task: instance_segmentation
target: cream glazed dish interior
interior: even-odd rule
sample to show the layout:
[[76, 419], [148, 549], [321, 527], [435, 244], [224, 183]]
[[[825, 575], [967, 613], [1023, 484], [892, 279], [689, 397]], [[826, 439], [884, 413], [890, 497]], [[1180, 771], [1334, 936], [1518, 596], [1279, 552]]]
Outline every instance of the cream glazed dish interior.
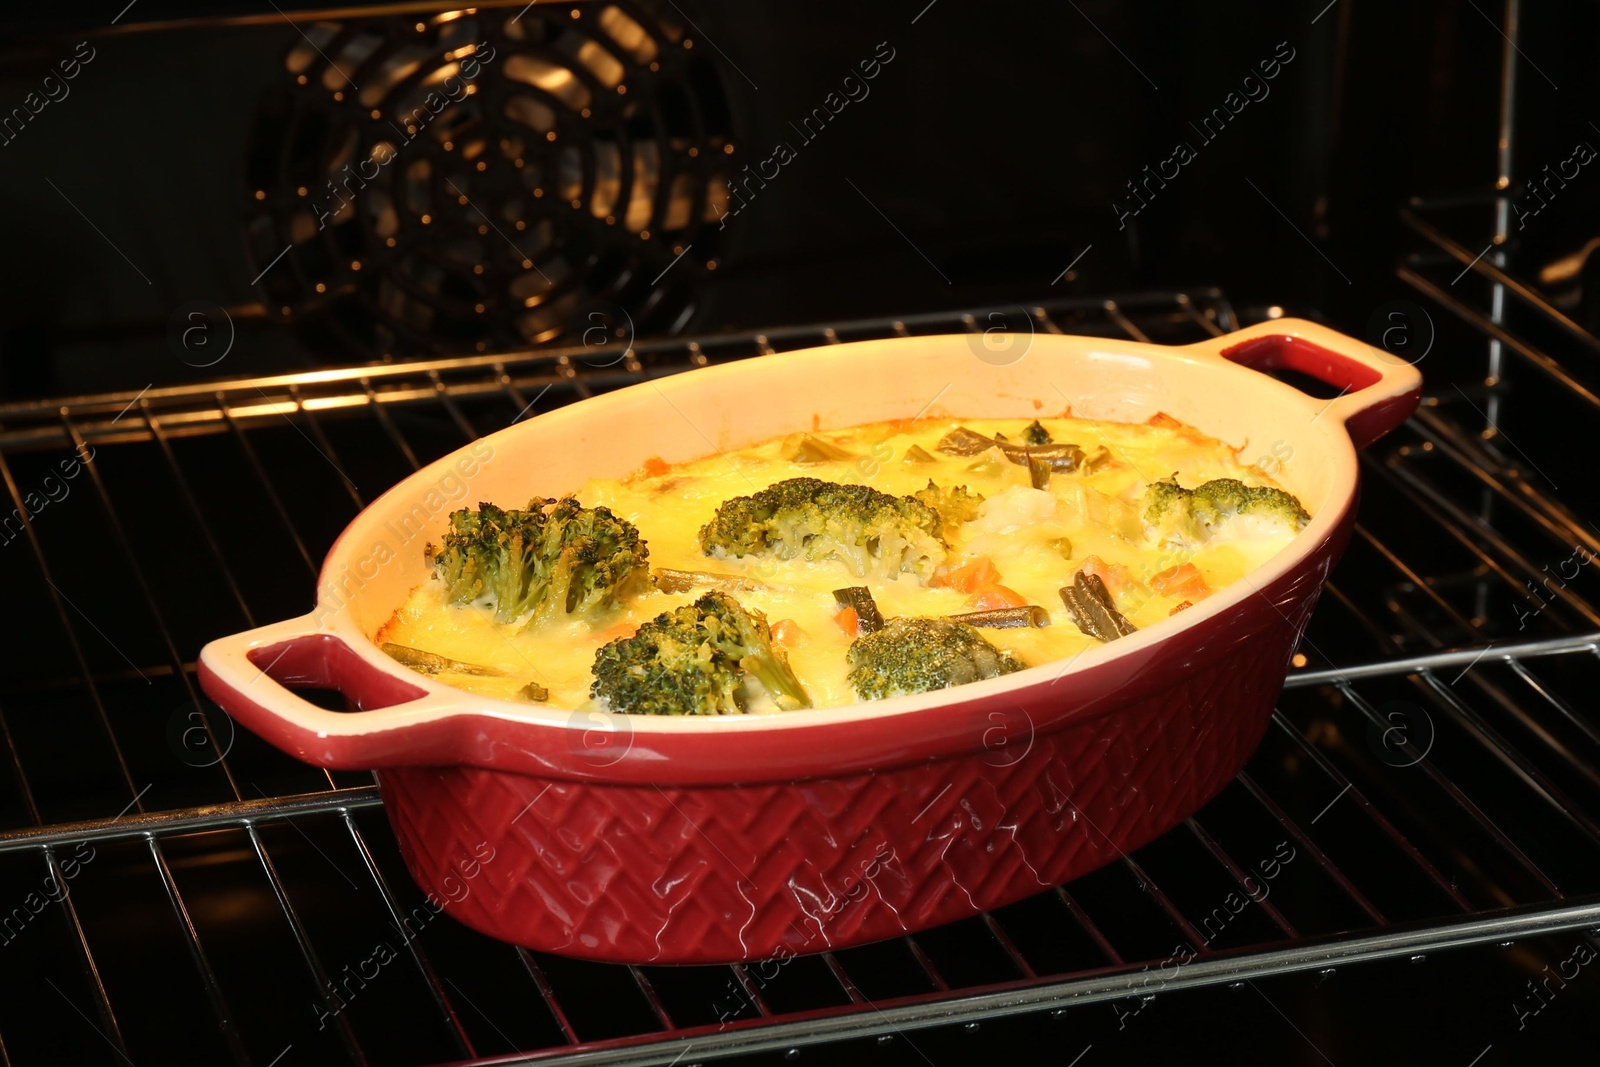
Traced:
[[[903, 714], [947, 702], [1025, 688], [1158, 643], [1170, 634], [1221, 614], [1291, 568], [1319, 543], [1353, 498], [1357, 469], [1351, 438], [1363, 434], [1359, 422], [1381, 406], [1415, 401], [1418, 373], [1381, 352], [1314, 324], [1285, 319], [1180, 349], [1048, 334], [1032, 337], [998, 366], [970, 336], [903, 338], [838, 345], [706, 368], [622, 389], [503, 430], [430, 464], [378, 499], [351, 524], [332, 549], [319, 581], [317, 609], [309, 615], [208, 646], [201, 659], [216, 674], [234, 676], [260, 699], [270, 694], [275, 715], [320, 737], [382, 732], [464, 713], [569, 728], [583, 705], [547, 706], [466, 691], [400, 665], [378, 648], [377, 637], [432, 572], [425, 549], [448, 529], [450, 512], [488, 500], [509, 508], [578, 491], [593, 479], [628, 480], [647, 459], [667, 465], [685, 464], [798, 432], [817, 432], [913, 418], [943, 424], [1060, 417], [1137, 424], [1165, 415], [1224, 443], [1245, 466], [1270, 457], [1273, 480], [1301, 501], [1311, 518], [1292, 543], [1203, 600], [1109, 644], [1084, 649], [1068, 663], [1053, 661], [952, 689], [773, 715], [731, 716], [629, 716], [631, 733], [768, 730]], [[331, 714], [299, 700], [270, 680], [254, 685], [260, 667], [249, 653], [309, 634], [333, 639], [372, 673], [388, 676], [394, 695], [380, 711], [362, 715]], [[1351, 388], [1332, 400], [1317, 399], [1240, 363], [1273, 364], [1291, 343], [1335, 361], [1323, 371], [1330, 381], [1348, 377]]]

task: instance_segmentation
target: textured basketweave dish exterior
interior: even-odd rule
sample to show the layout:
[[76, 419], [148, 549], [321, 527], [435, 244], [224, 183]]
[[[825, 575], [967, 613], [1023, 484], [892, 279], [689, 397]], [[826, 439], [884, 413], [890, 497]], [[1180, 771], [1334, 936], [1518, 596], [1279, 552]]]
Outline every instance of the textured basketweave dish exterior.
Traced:
[[[1300, 635], [1354, 522], [1358, 448], [1393, 428], [1416, 406], [1421, 381], [1414, 369], [1314, 323], [1280, 320], [1185, 349], [1060, 336], [1036, 338], [1026, 355], [992, 363], [964, 337], [910, 338], [832, 346], [682, 374], [562, 408], [486, 438], [417, 472], [363, 511], [329, 552], [314, 613], [212, 642], [200, 653], [200, 683], [229, 714], [276, 746], [320, 767], [374, 769], [411, 875], [451, 916], [489, 935], [536, 949], [618, 962], [691, 963], [748, 960], [861, 944], [959, 919], [1066, 882], [1138, 847], [1189, 816], [1234, 778], [1262, 737]], [[579, 488], [587, 476], [620, 476], [653, 454], [674, 462], [800, 430], [919, 415], [936, 392], [952, 416], [1031, 418], [1053, 396], [1087, 417], [1139, 420], [1163, 410], [1233, 445], [1287, 459], [1276, 477], [1306, 503], [1314, 518], [1292, 544], [1249, 576], [1171, 618], [1065, 661], [935, 693], [774, 716], [642, 717], [509, 703], [460, 691], [401, 667], [378, 650], [371, 637], [427, 572], [420, 547], [446, 523], [449, 509], [485, 499], [505, 505]], [[1288, 366], [1345, 389], [1333, 400], [1316, 400], [1249, 368]], [[352, 712], [325, 711], [293, 694], [300, 685], [338, 688]]]
[[[973, 751], [893, 769], [779, 784], [687, 788], [566, 782], [465, 767], [395, 768], [379, 772], [385, 803], [408, 867], [419, 884], [446, 902], [453, 918], [494, 937], [563, 954], [620, 961], [714, 962], [813, 952], [891, 937], [966, 917], [1069, 881], [1133, 850], [1188, 817], [1233, 779], [1263, 736], [1303, 619], [1317, 597], [1315, 582], [1286, 619], [1264, 599], [1253, 613], [1254, 633], [1194, 649], [1206, 666], [1160, 679], [1080, 722], [1048, 732], [1029, 730], [1029, 703], [997, 704], [991, 728], [974, 736]], [[496, 850], [473, 884], [464, 882], [459, 863], [487, 842]]]

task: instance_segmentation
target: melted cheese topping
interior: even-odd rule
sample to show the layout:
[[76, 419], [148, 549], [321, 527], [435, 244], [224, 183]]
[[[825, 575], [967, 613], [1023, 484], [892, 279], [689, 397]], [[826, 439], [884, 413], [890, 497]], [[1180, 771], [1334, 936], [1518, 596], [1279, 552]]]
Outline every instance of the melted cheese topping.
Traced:
[[[1021, 421], [927, 419], [867, 425], [812, 435], [848, 451], [851, 458], [803, 464], [782, 457], [783, 438], [673, 466], [661, 473], [659, 460], [624, 480], [594, 479], [575, 495], [584, 506], [605, 506], [637, 526], [649, 545], [651, 567], [736, 574], [760, 581], [762, 588], [733, 594], [745, 607], [759, 610], [778, 627], [789, 662], [818, 708], [857, 702], [847, 678], [846, 652], [853, 639], [837, 621], [833, 589], [867, 583], [884, 616], [947, 615], [974, 610], [973, 594], [922, 585], [914, 575], [863, 583], [840, 561], [710, 559], [699, 550], [698, 533], [723, 501], [799, 475], [868, 486], [898, 497], [927, 487], [964, 485], [986, 498], [977, 520], [945, 530], [949, 567], [986, 555], [998, 571], [1000, 584], [1051, 613], [1048, 628], [982, 629], [988, 641], [1033, 666], [1064, 659], [1098, 643], [1072, 623], [1058, 594], [1090, 556], [1097, 558], [1121, 613], [1141, 629], [1165, 618], [1194, 593], [1163, 595], [1148, 580], [1172, 566], [1192, 562], [1211, 592], [1234, 582], [1285, 547], [1291, 535], [1268, 526], [1194, 548], [1151, 547], [1144, 532], [1140, 502], [1146, 485], [1176, 473], [1186, 487], [1224, 476], [1255, 485], [1272, 485], [1219, 441], [1159, 415], [1155, 425], [1114, 423], [1065, 418], [1041, 419], [1055, 442], [1075, 443], [1090, 454], [1105, 445], [1111, 457], [1088, 473], [1055, 474], [1044, 491], [1032, 489], [1027, 467], [985, 455], [962, 457], [937, 452], [938, 441], [957, 426], [1020, 443]], [[667, 594], [653, 589], [606, 617], [525, 630], [522, 623], [498, 624], [483, 604], [449, 605], [440, 582], [432, 579], [415, 590], [375, 638], [504, 672], [500, 677], [441, 672], [439, 681], [484, 695], [517, 700], [517, 691], [533, 680], [549, 689], [549, 708], [576, 708], [588, 701], [595, 650], [664, 611], [695, 600], [704, 590]], [[931, 462], [907, 458], [914, 445], [933, 458]]]

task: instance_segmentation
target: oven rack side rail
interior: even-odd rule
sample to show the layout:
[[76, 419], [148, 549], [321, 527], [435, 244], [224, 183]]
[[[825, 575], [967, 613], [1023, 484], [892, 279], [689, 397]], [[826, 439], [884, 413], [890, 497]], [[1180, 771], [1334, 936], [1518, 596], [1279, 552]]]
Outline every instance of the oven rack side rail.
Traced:
[[[134, 815], [0, 831], [0, 854], [35, 849], [57, 848], [69, 844], [160, 837], [285, 820], [311, 815], [341, 814], [383, 806], [377, 785], [335, 787], [325, 791], [249, 799], [157, 811], [141, 811]], [[1519, 664], [1539, 657], [1587, 653], [1600, 658], [1600, 632], [1479, 648], [1463, 648], [1422, 655], [1354, 664], [1349, 666], [1298, 670], [1290, 673], [1284, 687], [1289, 690], [1389, 676], [1403, 676], [1446, 668], [1472, 666], [1481, 663]]]
[[153, 439], [146, 413], [159, 419], [168, 437], [229, 432], [234, 424], [250, 427], [291, 414], [309, 415], [371, 405], [398, 405], [508, 393], [533, 393], [519, 409], [527, 413], [550, 390], [559, 390], [558, 400], [582, 399], [598, 391], [723, 360], [862, 339], [998, 330], [1029, 338], [1036, 333], [1089, 333], [1144, 342], [1177, 328], [1198, 336], [1219, 336], [1240, 326], [1233, 308], [1217, 288], [1061, 300], [833, 323], [803, 324], [685, 338], [627, 340], [623, 352], [615, 353], [617, 342], [324, 368], [319, 370], [172, 384], [96, 394], [0, 402], [0, 450], [63, 446], [72, 440], [66, 421], [90, 444], [112, 444]]
[[[978, 1023], [1005, 1016], [1045, 1012], [1061, 1018], [1069, 1009], [1128, 998], [1132, 977], [1148, 969], [1141, 965], [1105, 969], [1065, 981], [1019, 982], [1000, 987], [971, 990], [956, 998], [877, 1002], [873, 1015], [847, 1009], [817, 1012], [783, 1021], [691, 1030], [641, 1048], [636, 1041], [620, 1041], [581, 1052], [558, 1054], [559, 1062], [574, 1067], [670, 1067], [762, 1053], [783, 1052], [819, 1042], [874, 1038], [934, 1027]], [[1583, 931], [1591, 938], [1600, 940], [1600, 895], [1592, 895], [1556, 908], [1514, 909], [1448, 923], [1393, 929], [1372, 935], [1310, 939], [1290, 945], [1225, 954], [1185, 964], [1162, 980], [1161, 993], [1222, 984], [1237, 985], [1252, 980], [1488, 944], [1503, 944], [1564, 931]], [[557, 1062], [549, 1053], [462, 1061], [449, 1067], [510, 1067]]]

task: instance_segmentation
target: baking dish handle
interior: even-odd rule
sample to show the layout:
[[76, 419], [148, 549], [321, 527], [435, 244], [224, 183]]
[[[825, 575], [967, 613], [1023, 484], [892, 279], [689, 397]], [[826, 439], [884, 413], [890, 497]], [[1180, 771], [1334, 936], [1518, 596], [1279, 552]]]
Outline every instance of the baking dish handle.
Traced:
[[1343, 423], [1357, 450], [1366, 447], [1403, 423], [1417, 407], [1421, 392], [1421, 375], [1411, 363], [1341, 333], [1305, 320], [1288, 318], [1271, 320], [1197, 344], [1193, 348], [1259, 371], [1282, 369], [1298, 371], [1342, 391], [1331, 400], [1302, 394], [1312, 422], [1326, 417]]
[[[229, 715], [308, 762], [331, 767], [370, 767], [382, 762], [382, 745], [371, 744], [389, 728], [415, 719], [415, 713], [430, 711], [433, 698], [428, 690], [369, 660], [325, 624], [325, 613], [313, 613], [208, 642], [199, 655], [198, 674], [203, 690]], [[306, 687], [337, 690], [358, 715], [321, 708], [293, 691]], [[386, 714], [372, 715], [380, 709], [392, 709]]]

